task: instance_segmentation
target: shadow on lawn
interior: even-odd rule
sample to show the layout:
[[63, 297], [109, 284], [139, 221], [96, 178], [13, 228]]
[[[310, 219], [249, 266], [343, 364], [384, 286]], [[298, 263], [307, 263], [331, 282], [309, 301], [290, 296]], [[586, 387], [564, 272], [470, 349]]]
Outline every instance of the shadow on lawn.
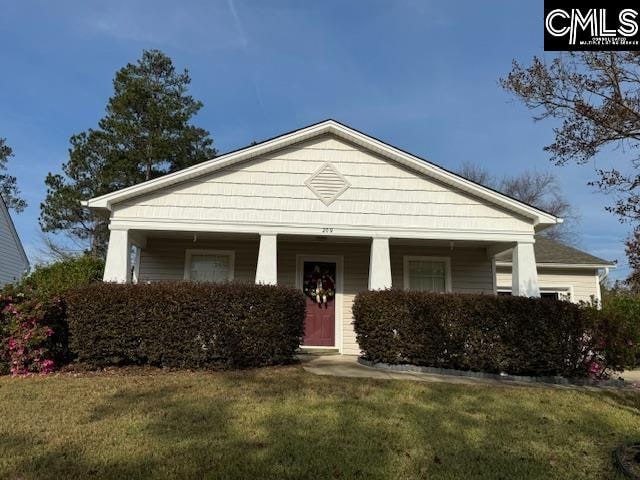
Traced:
[[[495, 397], [475, 388], [365, 381], [357, 379], [347, 381], [304, 374], [283, 370], [280, 377], [276, 374], [247, 373], [212, 375], [210, 389], [187, 382], [161, 387], [146, 383], [143, 389], [124, 386], [86, 416], [86, 428], [90, 430], [94, 425], [112, 422], [121, 429], [114, 438], [95, 439], [99, 445], [89, 455], [81, 441], [59, 448], [44, 448], [40, 454], [16, 468], [15, 478], [63, 478], [68, 476], [118, 479], [149, 478], [311, 478], [315, 479], [436, 478], [563, 478], [563, 457], [548, 456], [547, 432], [564, 418], [546, 418], [517, 398], [517, 409], [512, 401], [494, 402]], [[603, 418], [594, 418], [581, 441], [590, 442], [589, 432], [611, 428]], [[597, 478], [601, 472], [575, 471], [573, 477]], [[112, 451], [101, 454], [94, 451], [101, 446]], [[14, 444], [21, 444], [25, 439], [16, 438]]]
[[[640, 392], [627, 390], [604, 390], [606, 391], [590, 392], [590, 395], [602, 402], [617, 408], [621, 408], [633, 414], [640, 415]], [[640, 432], [637, 433], [640, 437]]]

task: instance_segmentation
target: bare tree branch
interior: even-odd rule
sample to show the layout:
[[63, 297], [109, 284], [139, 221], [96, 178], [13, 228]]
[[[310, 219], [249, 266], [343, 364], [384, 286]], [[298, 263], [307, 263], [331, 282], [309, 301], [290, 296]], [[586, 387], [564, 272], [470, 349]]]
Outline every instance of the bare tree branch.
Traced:
[[543, 230], [540, 235], [565, 243], [576, 244], [579, 238], [576, 227], [579, 222], [579, 217], [570, 203], [562, 193], [555, 176], [550, 172], [526, 171], [516, 176], [504, 176], [499, 180], [483, 166], [466, 161], [457, 172], [462, 176], [477, 183], [493, 188], [511, 197], [555, 215], [564, 219], [564, 223]]

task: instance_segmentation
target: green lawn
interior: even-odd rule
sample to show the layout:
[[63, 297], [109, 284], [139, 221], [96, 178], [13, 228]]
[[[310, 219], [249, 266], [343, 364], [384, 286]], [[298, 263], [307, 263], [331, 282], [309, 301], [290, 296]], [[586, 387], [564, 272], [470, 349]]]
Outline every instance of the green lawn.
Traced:
[[619, 478], [611, 459], [611, 449], [618, 443], [640, 438], [640, 395], [634, 392], [584, 391], [540, 388], [465, 386], [325, 377], [317, 377], [296, 366], [240, 372], [201, 373], [136, 370], [130, 373], [65, 375], [24, 379], [0, 378], [0, 479], [67, 478], [198, 478], [285, 478], [298, 479], [451, 478], [530, 479], [571, 478]]

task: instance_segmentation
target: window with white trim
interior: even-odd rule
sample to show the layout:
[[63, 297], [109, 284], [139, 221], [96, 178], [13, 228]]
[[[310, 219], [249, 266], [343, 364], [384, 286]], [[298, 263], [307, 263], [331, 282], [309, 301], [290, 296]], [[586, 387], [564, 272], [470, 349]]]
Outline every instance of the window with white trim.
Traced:
[[547, 289], [541, 288], [540, 294], [541, 298], [547, 298], [557, 300], [572, 301], [572, 298], [570, 289], [563, 289], [565, 288], [557, 289]]
[[417, 291], [440, 292], [451, 292], [450, 258], [447, 257], [404, 256], [404, 286], [405, 290]]
[[185, 269], [185, 280], [200, 282], [225, 282], [232, 281], [234, 277], [234, 251], [208, 250], [187, 250], [186, 254]]
[[[560, 288], [540, 288], [540, 297], [550, 299], [566, 301], [571, 302], [573, 297], [572, 294], [572, 287], [562, 287]], [[498, 288], [496, 292], [498, 296], [509, 296], [512, 294], [511, 289], [505, 287], [503, 288]]]

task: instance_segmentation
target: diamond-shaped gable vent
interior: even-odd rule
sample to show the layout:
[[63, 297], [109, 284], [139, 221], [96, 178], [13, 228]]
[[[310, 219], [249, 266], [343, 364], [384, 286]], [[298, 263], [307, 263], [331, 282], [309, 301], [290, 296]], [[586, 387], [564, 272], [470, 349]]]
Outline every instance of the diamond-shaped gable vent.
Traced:
[[335, 167], [335, 166], [327, 162], [320, 167], [314, 174], [304, 182], [324, 204], [328, 206], [333, 202], [352, 185], [350, 184]]

